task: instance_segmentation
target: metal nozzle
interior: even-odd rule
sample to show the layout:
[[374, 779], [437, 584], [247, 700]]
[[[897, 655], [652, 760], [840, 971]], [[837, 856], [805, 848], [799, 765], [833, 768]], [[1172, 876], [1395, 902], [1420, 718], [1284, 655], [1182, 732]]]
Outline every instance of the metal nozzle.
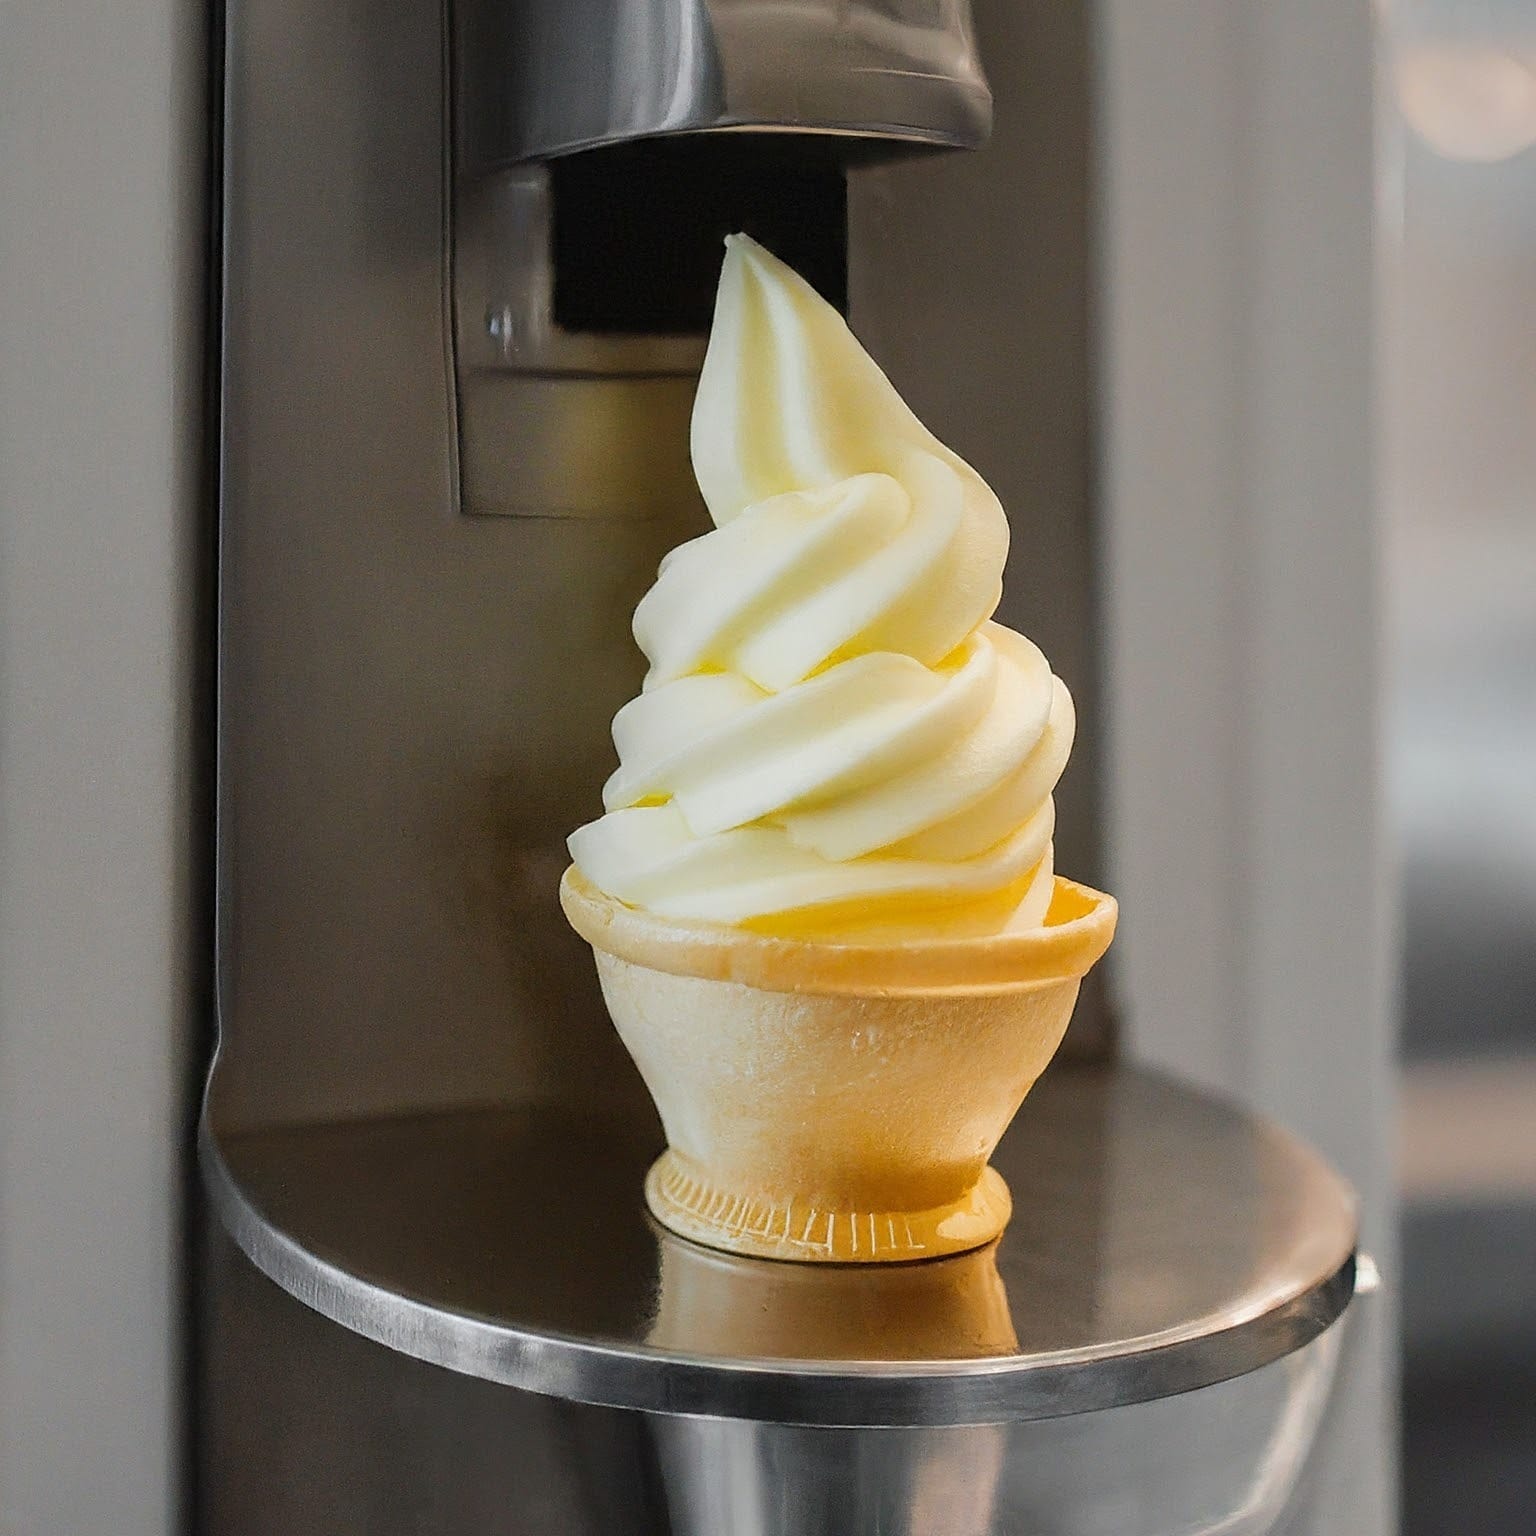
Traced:
[[724, 130], [827, 134], [894, 144], [971, 147], [985, 140], [991, 124], [991, 99], [974, 46], [968, 0], [517, 0], [458, 0], [455, 10], [458, 127], [465, 169], [472, 173], [643, 137]]

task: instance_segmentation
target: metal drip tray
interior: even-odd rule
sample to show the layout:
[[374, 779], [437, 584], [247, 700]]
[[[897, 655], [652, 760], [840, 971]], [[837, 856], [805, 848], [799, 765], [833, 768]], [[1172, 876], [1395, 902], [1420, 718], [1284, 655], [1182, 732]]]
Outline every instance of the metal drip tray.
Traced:
[[201, 1157], [216, 1206], [239, 1246], [276, 1283], [327, 1317], [379, 1343], [456, 1371], [566, 1399], [656, 1412], [836, 1426], [937, 1426], [1048, 1418], [1163, 1397], [1244, 1374], [1304, 1346], [1337, 1319], [1354, 1293], [1356, 1222], [1350, 1191], [1317, 1155], [1280, 1129], [1221, 1101], [1137, 1070], [1058, 1067], [1045, 1075], [993, 1159], [1014, 1191], [1015, 1217], [998, 1244], [966, 1256], [898, 1266], [816, 1266], [727, 1258], [671, 1236], [648, 1219], [639, 1190], [656, 1147], [548, 1109], [480, 1109], [215, 1137], [205, 1123]]

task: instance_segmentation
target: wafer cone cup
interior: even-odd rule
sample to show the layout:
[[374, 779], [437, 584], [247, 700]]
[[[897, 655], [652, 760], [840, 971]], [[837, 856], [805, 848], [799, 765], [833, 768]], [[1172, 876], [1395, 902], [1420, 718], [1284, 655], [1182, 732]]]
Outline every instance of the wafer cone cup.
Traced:
[[825, 1262], [887, 1262], [935, 1257], [978, 1247], [1000, 1234], [1012, 1210], [1009, 1190], [987, 1159], [1065, 1033], [1082, 978], [1110, 944], [1117, 914], [1113, 898], [1058, 877], [1045, 925], [1022, 933], [918, 943], [831, 944], [663, 919], [625, 906], [599, 892], [572, 867], [561, 882], [562, 905], [574, 928], [592, 945], [608, 1010], [660, 1113], [669, 1146], [647, 1174], [645, 1193], [652, 1214], [673, 1232], [715, 1248], [756, 1257]]

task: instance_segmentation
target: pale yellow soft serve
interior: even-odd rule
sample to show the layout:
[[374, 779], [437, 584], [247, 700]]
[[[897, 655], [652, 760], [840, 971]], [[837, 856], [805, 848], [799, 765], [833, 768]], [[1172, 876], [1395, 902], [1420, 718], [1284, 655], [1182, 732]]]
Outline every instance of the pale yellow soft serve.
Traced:
[[1053, 792], [1071, 749], [1075, 718], [1069, 693], [1030, 640], [990, 620], [999, 600], [1009, 528], [987, 483], [922, 426], [835, 310], [792, 270], [744, 235], [729, 241], [690, 434], [694, 469], [715, 529], [671, 551], [635, 614], [634, 633], [651, 666], [641, 692], [612, 723], [620, 764], [604, 789], [605, 815], [571, 835], [571, 858], [590, 882], [620, 901], [658, 915], [832, 940], [1011, 931], [1041, 923], [1052, 893]]

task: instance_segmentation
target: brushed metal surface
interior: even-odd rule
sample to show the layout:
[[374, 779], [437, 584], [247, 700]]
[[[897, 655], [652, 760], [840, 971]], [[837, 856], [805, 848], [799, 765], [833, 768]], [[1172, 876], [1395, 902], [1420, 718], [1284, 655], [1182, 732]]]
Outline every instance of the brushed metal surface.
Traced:
[[1165, 1397], [1252, 1371], [1306, 1345], [1339, 1316], [1353, 1294], [1355, 1215], [1351, 1193], [1315, 1154], [1279, 1129], [1216, 1100], [1134, 1070], [1079, 1067], [1051, 1071], [1032, 1094], [994, 1160], [1014, 1189], [1016, 1215], [999, 1243], [976, 1254], [902, 1267], [801, 1266], [722, 1258], [663, 1232], [646, 1217], [639, 1190], [656, 1143], [609, 1129], [572, 1110], [466, 1110], [219, 1137], [205, 1128], [203, 1163], [218, 1212], [248, 1257], [283, 1288], [342, 1325], [409, 1355], [513, 1387], [599, 1405], [808, 1425], [936, 1426], [1064, 1416]]
[[[511, 370], [534, 375], [584, 375], [590, 378], [680, 376], [695, 380], [704, 360], [705, 336], [577, 333], [559, 326], [555, 321], [552, 187], [546, 166], [530, 164], [483, 176], [459, 175], [454, 188], [453, 234], [454, 342], [462, 395], [478, 374]], [[530, 444], [542, 428], [548, 454], [558, 455], [567, 470], [582, 468], [568, 451], [561, 452], [562, 439], [540, 423], [526, 434]], [[675, 452], [687, 471], [686, 426]], [[514, 465], [520, 456], [516, 448], [502, 448], [502, 457]], [[613, 250], [615, 264], [625, 261], [623, 249]], [[655, 489], [671, 489], [664, 477]], [[691, 408], [692, 383], [685, 398]]]
[[199, 1505], [195, 1536], [669, 1536], [643, 1416], [512, 1391], [411, 1360], [335, 1325], [281, 1291], [251, 1266], [215, 1221], [205, 1233], [200, 1329], [206, 1348], [197, 1418]]
[[[677, 529], [680, 512], [704, 519], [688, 453], [688, 433], [696, 381], [694, 377], [531, 377], [512, 371], [483, 369], [465, 377], [460, 395], [461, 477], [464, 512], [545, 519], [640, 519]], [[631, 542], [648, 553], [653, 533]]]
[[[703, 526], [697, 502], [608, 505], [579, 448], [588, 418], [579, 390], [537, 402], [557, 428], [540, 441], [510, 439], [490, 492], [509, 506], [546, 505], [553, 484], [584, 514], [570, 520], [462, 518], [455, 503], [439, 0], [246, 0], [229, 7], [220, 692], [220, 1055], [209, 1098], [220, 1133], [495, 1101], [563, 1103], [654, 1137], [650, 1106], [602, 1011], [587, 952], [569, 933], [554, 899], [566, 830], [593, 812], [609, 765], [608, 720], [641, 678], [628, 618], [664, 550]], [[1044, 0], [980, 0], [981, 45], [1004, 86], [992, 140], [979, 152], [852, 170], [849, 187], [851, 318], [904, 395], [998, 487], [1015, 529], [1003, 618], [1037, 638], [1074, 689], [1083, 730], [1058, 806], [1062, 867], [1093, 880], [1099, 861], [1087, 312], [1088, 67], [1085, 13]], [[541, 1398], [415, 1361], [331, 1324], [228, 1253], [208, 1262], [198, 1375], [206, 1530], [217, 1535], [661, 1532], [674, 1528], [640, 1416]], [[1188, 1508], [1230, 1508], [1194, 1464], [1208, 1446], [1232, 1490], [1248, 1475], [1219, 1432], [1325, 1341], [1220, 1387], [1102, 1416], [1127, 1428], [1108, 1456], [1127, 1465], [1130, 1493], [1094, 1484], [1104, 1448], [1086, 1416], [1014, 1426], [993, 1518], [999, 1532], [1064, 1511], [1071, 1477], [1084, 1501], [1052, 1529], [1130, 1533], [1130, 1518], [1094, 1527], [1094, 1509], [1132, 1507], [1158, 1481]], [[879, 1464], [899, 1435], [927, 1457], [964, 1430], [808, 1431], [827, 1482]], [[1085, 992], [1065, 1050], [1103, 1047], [1105, 1011]], [[837, 1535], [879, 1529], [867, 1507]], [[501, 402], [488, 395], [485, 431], [495, 434]]]
[[641, 1414], [524, 1393], [410, 1359], [329, 1322], [260, 1275], [215, 1222], [209, 1230], [206, 1336], [213, 1341], [214, 1385], [201, 1410], [202, 1530], [220, 1536], [466, 1536], [922, 1536], [1245, 1536], [1316, 1529], [1292, 1523], [1320, 1458], [1307, 1453], [1336, 1435], [1334, 1382], [1347, 1375], [1366, 1301], [1302, 1349], [1257, 1371], [1195, 1391], [1101, 1413], [973, 1428], [833, 1429]]
[[1331, 1387], [1353, 1336], [1343, 1321], [1297, 1352], [1258, 1371], [1189, 1393], [1071, 1417], [959, 1428], [831, 1430], [720, 1419], [649, 1416], [669, 1536], [998, 1536], [1049, 1531], [1050, 1536], [1261, 1536], [1291, 1512], [1315, 1442], [1325, 1434]]
[[968, 0], [521, 0], [456, 0], [457, 117], [471, 172], [647, 135], [736, 128], [782, 128], [950, 146], [972, 146], [986, 137], [992, 104], [972, 39]]
[[[467, 519], [457, 511], [447, 326], [440, 0], [312, 5], [300, 0], [246, 0], [228, 11], [219, 683], [220, 1052], [212, 1098], [226, 1122], [268, 1123], [507, 1097], [587, 1098], [609, 1113], [648, 1121], [651, 1110], [602, 1012], [588, 953], [563, 922], [555, 896], [567, 831], [593, 814], [609, 764], [608, 721], [639, 684], [644, 662], [629, 636], [630, 615], [663, 553], [704, 523], [696, 498], [619, 508], [622, 517]], [[504, 490], [537, 503], [564, 462], [566, 495], [591, 510], [596, 493], [580, 475], [592, 420], [578, 380], [531, 417], [549, 429], [535, 457], [507, 443]]]
[[[565, 833], [595, 812], [610, 764], [609, 719], [638, 687], [644, 664], [629, 635], [630, 614], [665, 550], [705, 526], [702, 508], [683, 482], [682, 380], [629, 380], [618, 388], [656, 395], [658, 440], [673, 422], [676, 453], [631, 434], [622, 463], [661, 462], [675, 499], [634, 485], [618, 500], [590, 456], [593, 381], [486, 378], [484, 432], [518, 412], [547, 426], [536, 444], [508, 434], [486, 497], [513, 507], [564, 504], [577, 518], [469, 519], [456, 511], [447, 288], [442, 16], [437, 0], [311, 6], [302, 0], [246, 0], [228, 11], [219, 712], [220, 1054], [212, 1098], [224, 1126], [272, 1124], [491, 1100], [584, 1100], [649, 1125], [651, 1108], [602, 1011], [588, 955], [563, 922], [555, 897]], [[1037, 638], [1075, 692], [1081, 735], [1058, 799], [1060, 866], [1092, 880], [1098, 865], [1093, 527], [1089, 505], [1086, 292], [1086, 48], [1083, 18], [1056, 6], [982, 5], [983, 38], [1008, 84], [992, 141], [974, 154], [852, 172], [849, 193], [853, 322], [918, 411], [996, 484], [1015, 528], [1002, 618]], [[1065, 1049], [1104, 1041], [1103, 1010], [1087, 988]]]

